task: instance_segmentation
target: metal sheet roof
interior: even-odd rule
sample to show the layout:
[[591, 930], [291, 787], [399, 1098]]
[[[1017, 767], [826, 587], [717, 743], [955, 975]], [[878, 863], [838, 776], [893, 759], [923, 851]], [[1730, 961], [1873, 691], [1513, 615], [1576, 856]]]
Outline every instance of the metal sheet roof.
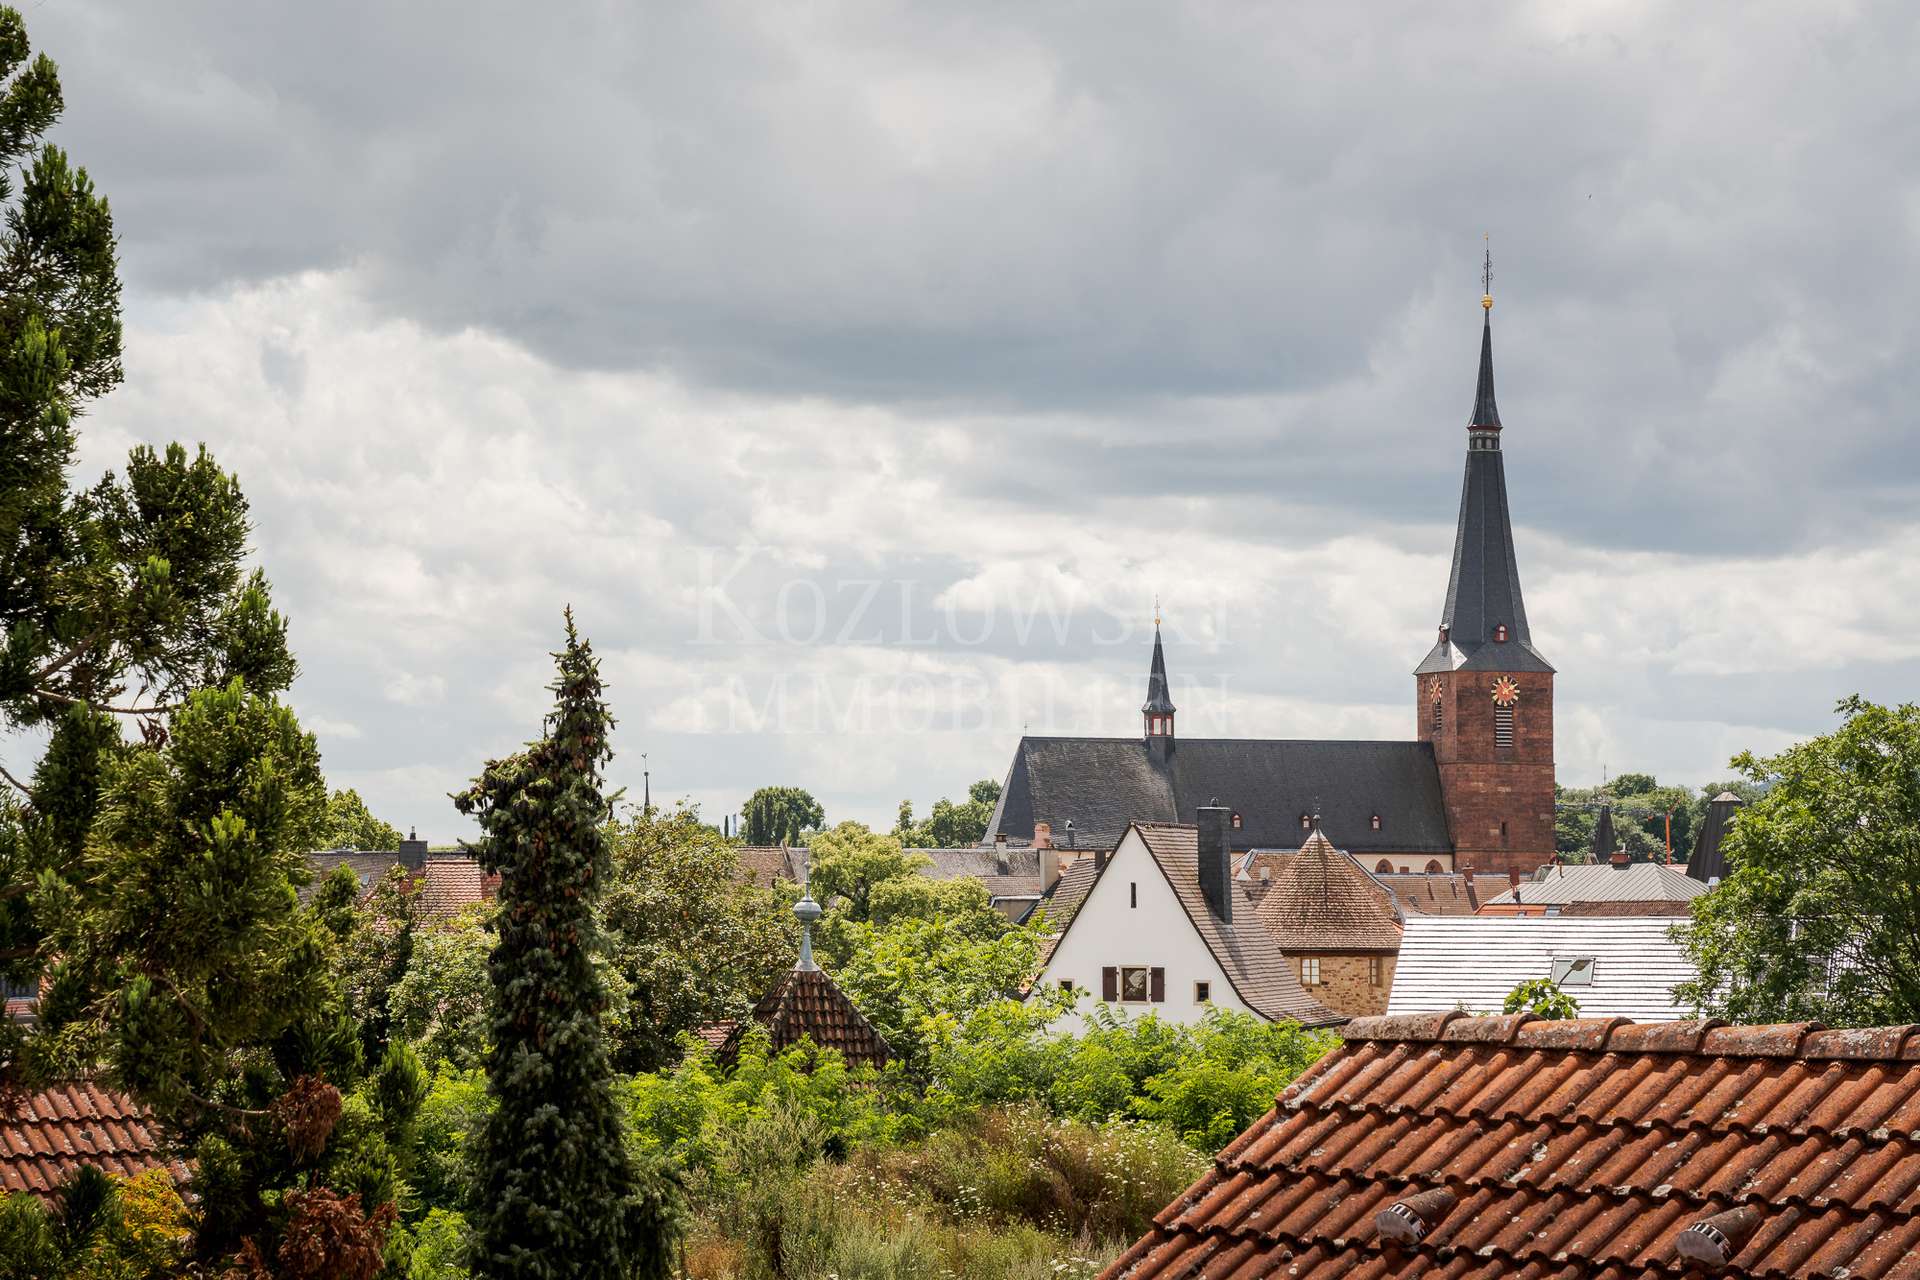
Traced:
[[[1539, 877], [1522, 881], [1517, 891], [1520, 904], [1559, 905], [1574, 902], [1625, 901], [1688, 901], [1706, 891], [1705, 884], [1688, 876], [1684, 868], [1652, 863], [1635, 863], [1621, 869], [1610, 865], [1557, 865], [1543, 869]], [[1482, 905], [1510, 905], [1515, 902], [1515, 891], [1509, 890]]]
[[1578, 1001], [1582, 1017], [1629, 1017], [1640, 1021], [1682, 1018], [1693, 1012], [1675, 1003], [1670, 990], [1695, 975], [1680, 946], [1668, 937], [1672, 919], [1639, 917], [1422, 916], [1408, 913], [1388, 1005], [1389, 1015], [1458, 1010], [1485, 1013], [1499, 1012], [1508, 993], [1523, 979], [1551, 977], [1555, 959], [1594, 956], [1590, 984], [1563, 988]]

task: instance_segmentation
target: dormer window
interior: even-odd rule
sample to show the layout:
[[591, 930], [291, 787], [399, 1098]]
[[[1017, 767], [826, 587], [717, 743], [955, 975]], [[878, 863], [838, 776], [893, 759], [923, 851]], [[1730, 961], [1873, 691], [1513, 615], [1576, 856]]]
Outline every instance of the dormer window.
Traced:
[[1300, 825], [1302, 830], [1310, 830], [1311, 826], [1311, 815], [1307, 813], [1300, 814]]
[[1235, 811], [1231, 815], [1231, 829], [1238, 830], [1242, 829], [1243, 823], [1242, 813]]
[[1382, 820], [1380, 815], [1376, 813], [1371, 816], [1371, 829], [1375, 831], [1381, 830], [1382, 824]]
[[1508, 627], [1504, 624], [1500, 624], [1495, 627], [1494, 636], [1495, 642], [1502, 643], [1508, 641]]

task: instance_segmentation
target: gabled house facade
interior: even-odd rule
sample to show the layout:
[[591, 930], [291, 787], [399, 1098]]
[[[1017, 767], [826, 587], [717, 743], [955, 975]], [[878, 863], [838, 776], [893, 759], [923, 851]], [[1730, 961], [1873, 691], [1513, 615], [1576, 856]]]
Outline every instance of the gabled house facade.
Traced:
[[1097, 862], [1091, 884], [1055, 945], [1035, 985], [1067, 988], [1084, 996], [1078, 1008], [1063, 1021], [1063, 1029], [1083, 1030], [1085, 1010], [1098, 999], [1128, 1013], [1154, 1013], [1167, 1020], [1193, 1023], [1213, 1007], [1250, 1013], [1275, 1021], [1291, 1019], [1313, 1026], [1335, 1025], [1345, 1018], [1303, 990], [1282, 952], [1248, 907], [1241, 887], [1235, 884], [1225, 833], [1229, 810], [1202, 807], [1199, 824], [1131, 823], [1110, 853]]

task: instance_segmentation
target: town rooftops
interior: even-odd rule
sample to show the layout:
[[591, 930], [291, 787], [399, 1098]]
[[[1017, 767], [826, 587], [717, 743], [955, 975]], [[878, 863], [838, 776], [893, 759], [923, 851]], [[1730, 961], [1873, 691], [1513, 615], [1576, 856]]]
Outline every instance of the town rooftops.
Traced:
[[1257, 917], [1285, 952], [1395, 952], [1401, 946], [1401, 931], [1392, 893], [1376, 882], [1356, 861], [1336, 848], [1316, 826], [1295, 857], [1274, 875], [1257, 909]]
[[1688, 876], [1684, 869], [1645, 861], [1620, 867], [1605, 864], [1559, 865], [1541, 868], [1532, 878], [1522, 880], [1518, 886], [1481, 903], [1483, 907], [1495, 908], [1517, 904], [1549, 906], [1580, 902], [1621, 901], [1663, 901], [1686, 902], [1706, 891], [1705, 884]]
[[1133, 821], [1173, 822], [1216, 800], [1242, 817], [1229, 834], [1233, 848], [1296, 848], [1307, 833], [1300, 819], [1318, 807], [1327, 836], [1352, 853], [1449, 853], [1452, 849], [1432, 746], [1422, 742], [1180, 738], [1163, 759], [1148, 751], [1141, 738], [1028, 737], [1022, 737], [987, 832], [1021, 841], [1031, 836], [1037, 820], [1050, 823], [1057, 844], [1071, 819], [1080, 849], [1112, 849]]
[[1510, 882], [1506, 876], [1489, 873], [1459, 872], [1424, 872], [1392, 873], [1375, 871], [1374, 878], [1394, 894], [1404, 913], [1431, 915], [1472, 915], [1481, 904], [1507, 890]]
[[[1347, 1017], [1309, 997], [1299, 983], [1278, 944], [1258, 920], [1239, 918], [1232, 924], [1223, 924], [1209, 907], [1199, 881], [1197, 827], [1183, 824], [1135, 823], [1146, 848], [1174, 890], [1188, 918], [1241, 999], [1249, 1007], [1273, 1020], [1293, 1019], [1309, 1026], [1335, 1026]], [[1084, 920], [1084, 911], [1074, 918]]]
[[1582, 1016], [1614, 1016], [1663, 1021], [1692, 1013], [1672, 996], [1673, 986], [1696, 976], [1682, 948], [1668, 936], [1674, 919], [1653, 917], [1407, 916], [1387, 1009], [1390, 1015], [1461, 1009], [1484, 1013], [1499, 1012], [1508, 993], [1524, 979], [1551, 979], [1577, 1001]]
[[781, 881], [796, 883], [805, 881], [807, 849], [782, 846], [757, 846], [747, 845], [737, 850], [741, 879], [764, 888], [771, 888]]
[[1091, 890], [1099, 872], [1099, 863], [1093, 858], [1080, 858], [1067, 864], [1041, 906], [1054, 932], [1063, 931], [1071, 921]]
[[130, 1176], [158, 1167], [168, 1168], [178, 1182], [186, 1178], [185, 1166], [169, 1158], [150, 1116], [125, 1095], [85, 1080], [53, 1086], [10, 1103], [0, 1101], [0, 1192], [29, 1192], [48, 1197], [79, 1165], [92, 1165], [111, 1175]]
[[1218, 1155], [1211, 1170], [1156, 1217], [1153, 1229], [1104, 1273], [1111, 1280], [1373, 1279], [1416, 1276], [1550, 1280], [1684, 1276], [1888, 1279], [1920, 1273], [1920, 1027], [1823, 1031], [1811, 1025], [1744, 1027], [1709, 1022], [1541, 1021], [1528, 1015], [1476, 1018], [1450, 1013], [1357, 1019], [1344, 1030], [1345, 1043], [1281, 1093], [1277, 1106]]

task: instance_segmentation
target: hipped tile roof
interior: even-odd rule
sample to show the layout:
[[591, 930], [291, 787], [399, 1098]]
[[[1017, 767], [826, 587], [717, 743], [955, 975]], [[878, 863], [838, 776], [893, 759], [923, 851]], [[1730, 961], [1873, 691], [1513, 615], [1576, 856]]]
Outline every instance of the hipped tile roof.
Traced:
[[167, 1156], [150, 1116], [126, 1096], [88, 1081], [63, 1083], [21, 1098], [13, 1105], [0, 1102], [0, 1191], [49, 1195], [79, 1165], [93, 1165], [110, 1174], [128, 1176], [166, 1166], [178, 1181], [186, 1178], [185, 1166]]
[[1400, 948], [1401, 936], [1392, 894], [1350, 857], [1339, 850], [1316, 827], [1298, 853], [1274, 877], [1257, 910], [1258, 917], [1285, 952], [1394, 952]]
[[[1757, 1226], [1733, 1238], [1723, 1276], [1892, 1278], [1920, 1276], [1920, 1027], [1824, 1031], [1812, 1025], [1726, 1026], [1711, 1021], [1634, 1024], [1618, 1018], [1544, 1022], [1528, 1014], [1481, 1018], [1442, 1014], [1358, 1019], [1345, 1030], [1347, 1043], [1282, 1093], [1277, 1106], [1216, 1157], [1214, 1168], [1156, 1217], [1154, 1229], [1104, 1273], [1115, 1280], [1376, 1277], [1663, 1277], [1692, 1274], [1674, 1242], [1692, 1224], [1743, 1205], [1757, 1209]], [[1453, 1203], [1426, 1207], [1425, 1235], [1413, 1244], [1384, 1239], [1375, 1219], [1396, 1204], [1443, 1188]]]
[[[788, 971], [754, 1008], [751, 1018], [768, 1029], [773, 1050], [783, 1050], [808, 1037], [818, 1047], [838, 1050], [848, 1064], [884, 1067], [891, 1054], [886, 1041], [843, 992], [822, 970], [798, 968]], [[731, 1063], [737, 1054], [744, 1023], [729, 1035], [716, 1056], [724, 1063]]]
[[1375, 878], [1393, 892], [1404, 912], [1427, 915], [1472, 915], [1482, 903], [1509, 889], [1508, 877], [1488, 873], [1438, 872], [1375, 873]]

